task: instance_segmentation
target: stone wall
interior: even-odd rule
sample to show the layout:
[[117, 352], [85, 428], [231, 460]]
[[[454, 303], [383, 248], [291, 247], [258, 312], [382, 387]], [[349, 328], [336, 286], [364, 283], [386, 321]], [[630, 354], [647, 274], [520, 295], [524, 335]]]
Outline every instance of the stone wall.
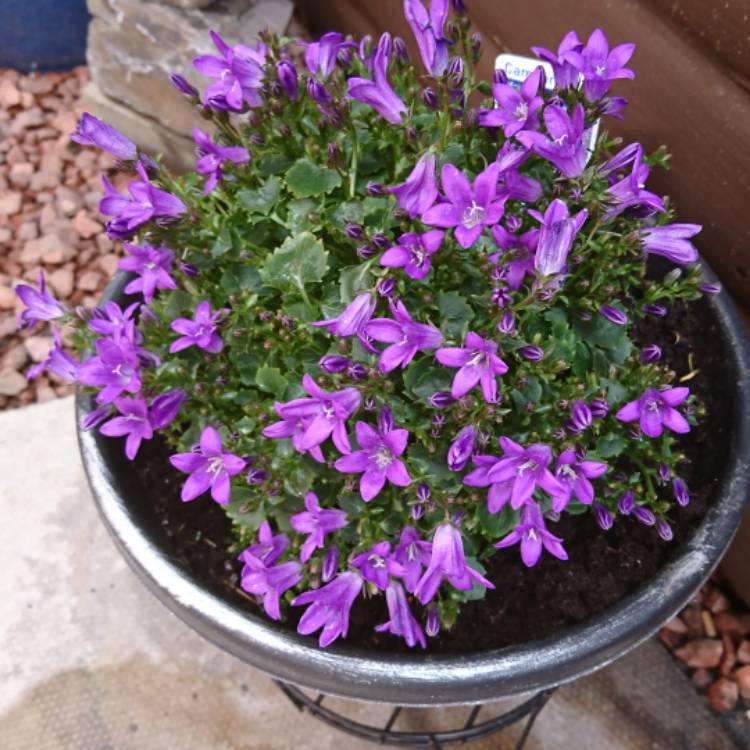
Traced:
[[167, 164], [177, 169], [188, 169], [194, 164], [194, 147], [190, 131], [202, 122], [183, 96], [170, 85], [169, 74], [179, 72], [201, 89], [209, 82], [193, 70], [191, 62], [195, 56], [215, 51], [208, 32], [215, 29], [230, 44], [241, 42], [251, 45], [261, 30], [268, 28], [280, 33], [285, 31], [292, 14], [292, 0], [87, 0], [92, 19], [89, 30], [87, 55], [92, 80], [85, 90], [85, 106], [93, 113], [120, 129], [149, 153], [162, 154]]

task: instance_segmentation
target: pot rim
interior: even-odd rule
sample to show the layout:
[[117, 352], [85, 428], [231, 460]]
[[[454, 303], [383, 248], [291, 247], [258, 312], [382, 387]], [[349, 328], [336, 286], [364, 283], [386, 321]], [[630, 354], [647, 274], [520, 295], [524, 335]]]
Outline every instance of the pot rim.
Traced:
[[[310, 639], [282, 629], [259, 614], [244, 611], [207, 590], [167, 556], [140, 526], [99, 446], [104, 437], [78, 429], [79, 444], [85, 471], [98, 509], [107, 528], [127, 562], [163, 604], [205, 638], [244, 661], [278, 679], [328, 694], [349, 698], [412, 706], [475, 704], [547, 689], [573, 680], [604, 667], [642, 643], [677, 613], [714, 570], [732, 539], [750, 494], [750, 346], [739, 315], [727, 292], [707, 299], [723, 330], [731, 370], [736, 381], [737, 401], [727, 468], [716, 491], [717, 501], [711, 506], [693, 536], [683, 546], [679, 555], [641, 588], [586, 621], [544, 639], [474, 654], [385, 654], [338, 643], [322, 650]], [[110, 285], [104, 299], [119, 297], [127, 280], [123, 274]], [[77, 421], [89, 410], [90, 396], [78, 392], [76, 399]], [[704, 262], [703, 270], [706, 281], [718, 280]]]

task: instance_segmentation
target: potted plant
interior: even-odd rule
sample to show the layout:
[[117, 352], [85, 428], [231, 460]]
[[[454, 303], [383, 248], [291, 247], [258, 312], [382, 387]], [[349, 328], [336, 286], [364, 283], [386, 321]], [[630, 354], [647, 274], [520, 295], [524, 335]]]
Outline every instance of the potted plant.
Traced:
[[215, 34], [216, 54], [196, 58], [195, 69], [212, 81], [201, 94], [180, 76], [173, 81], [214, 127], [213, 135], [196, 130], [197, 172], [176, 178], [114, 129], [86, 114], [73, 138], [109, 150], [136, 173], [126, 197], [104, 179], [107, 232], [124, 243], [125, 259], [102, 307], [67, 311], [44, 290], [21, 285], [22, 322], [73, 326], [74, 356], [57, 341], [43, 367], [78, 384], [81, 452], [99, 509], [126, 558], [169, 607], [217, 644], [282, 679], [351, 697], [419, 704], [474, 702], [549, 687], [598, 668], [640, 642], [672, 616], [708, 575], [730, 540], [748, 495], [748, 349], [731, 306], [708, 271], [701, 271], [692, 238], [701, 227], [674, 222], [670, 204], [644, 187], [649, 170], [667, 158], [595, 133], [600, 119], [621, 115], [626, 101], [609, 93], [612, 80], [634, 77], [627, 65], [634, 45], [610, 46], [599, 29], [584, 43], [571, 31], [556, 52], [535, 48], [541, 62], [516, 89], [500, 70], [491, 83], [475, 80], [474, 67], [482, 50], [458, 1], [449, 22], [447, 1], [404, 3], [422, 58], [412, 63], [402, 39], [354, 41], [332, 32], [304, 46], [302, 62], [290, 40], [268, 35], [254, 47], [228, 45]]

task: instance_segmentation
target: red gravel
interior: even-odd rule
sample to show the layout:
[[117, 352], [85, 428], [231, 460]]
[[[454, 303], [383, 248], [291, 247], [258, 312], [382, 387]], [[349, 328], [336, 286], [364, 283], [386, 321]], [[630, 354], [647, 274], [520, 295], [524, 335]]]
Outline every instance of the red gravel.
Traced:
[[[33, 382], [26, 381], [24, 374], [32, 363], [43, 359], [51, 344], [50, 336], [40, 331], [16, 333], [15, 318], [20, 309], [12, 289], [18, 282], [36, 281], [40, 267], [44, 270], [50, 290], [69, 306], [93, 304], [117, 266], [118, 252], [104, 232], [97, 206], [102, 190], [100, 176], [112, 168], [113, 158], [89, 148], [83, 149], [69, 139], [81, 111], [81, 91], [88, 79], [87, 67], [79, 67], [70, 72], [24, 76], [12, 70], [0, 70], [0, 409], [20, 406], [36, 401], [44, 401], [70, 393], [70, 387], [51, 377], [42, 376]], [[114, 174], [111, 179], [118, 185], [127, 180], [126, 175]]]

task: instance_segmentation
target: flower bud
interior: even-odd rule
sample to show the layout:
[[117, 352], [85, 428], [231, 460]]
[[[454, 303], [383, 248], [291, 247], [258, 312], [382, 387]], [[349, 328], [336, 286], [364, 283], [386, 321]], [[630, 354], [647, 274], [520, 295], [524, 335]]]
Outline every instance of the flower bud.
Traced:
[[721, 284], [715, 283], [705, 283], [699, 286], [699, 290], [705, 294], [719, 294], [722, 290]]
[[626, 325], [628, 321], [627, 315], [622, 311], [609, 305], [602, 305], [599, 311], [603, 317], [616, 325]]
[[376, 407], [376, 401], [373, 396], [368, 396], [364, 400], [363, 405], [364, 411], [374, 411]]
[[642, 506], [635, 506], [633, 513], [634, 517], [643, 525], [652, 526], [656, 523], [656, 518], [651, 510]]
[[365, 244], [358, 247], [356, 251], [358, 256], [363, 259], [369, 259], [375, 255], [375, 249], [370, 246]]
[[367, 64], [369, 60], [372, 50], [372, 37], [369, 35], [365, 35], [360, 41], [358, 47], [358, 56], [360, 57], [361, 61]]
[[149, 421], [154, 429], [161, 429], [169, 425], [176, 417], [182, 405], [187, 398], [187, 393], [183, 390], [178, 388], [167, 392], [154, 398], [149, 408]]
[[464, 77], [464, 66], [462, 58], [458, 57], [453, 57], [449, 62], [446, 73], [447, 73], [448, 84], [450, 88], [457, 89], [463, 85]]
[[409, 63], [409, 55], [407, 46], [404, 40], [400, 37], [395, 37], [393, 40], [393, 47], [397, 58], [401, 61], [405, 63]]
[[665, 482], [669, 480], [671, 476], [671, 473], [669, 468], [665, 463], [659, 464], [657, 472], [660, 479]]
[[422, 503], [426, 502], [430, 499], [431, 495], [431, 491], [429, 485], [425, 482], [421, 482], [417, 485], [416, 494], [418, 500]]
[[420, 503], [416, 504], [410, 506], [410, 515], [413, 520], [419, 520], [424, 514], [424, 506]]
[[661, 539], [665, 541], [671, 541], [673, 538], [673, 532], [671, 527], [667, 521], [663, 520], [659, 520], [656, 524], [658, 534]]
[[604, 505], [597, 503], [594, 508], [598, 525], [604, 530], [608, 530], [613, 527], [614, 520], [614, 516]]
[[327, 144], [327, 163], [331, 166], [335, 166], [339, 160], [340, 154], [340, 149], [336, 143], [331, 142]]
[[321, 573], [321, 580], [325, 583], [331, 580], [338, 571], [339, 567], [339, 561], [340, 553], [337, 545], [333, 544], [327, 551], [323, 561]]
[[571, 420], [572, 424], [578, 431], [582, 431], [591, 426], [593, 418], [591, 410], [587, 404], [580, 400], [575, 400], [571, 406]]
[[310, 77], [307, 81], [306, 88], [308, 96], [319, 105], [328, 105], [334, 100], [324, 85], [318, 80]]
[[540, 362], [544, 357], [544, 350], [538, 346], [533, 345], [522, 347], [517, 351], [526, 359], [532, 362]]
[[600, 398], [592, 400], [589, 406], [593, 417], [599, 419], [605, 418], [609, 412], [609, 406], [607, 400]]
[[439, 612], [437, 605], [433, 604], [428, 608], [425, 626], [425, 631], [428, 636], [433, 637], [437, 635], [440, 631], [440, 625], [441, 627]]
[[387, 277], [380, 280], [377, 286], [378, 294], [384, 297], [390, 297], [393, 293], [395, 286], [396, 282], [394, 277]]
[[506, 307], [512, 300], [512, 297], [510, 291], [507, 287], [498, 287], [493, 289], [491, 297], [493, 303], [502, 309]]
[[510, 214], [505, 217], [505, 225], [508, 231], [512, 233], [515, 233], [519, 231], [522, 225], [522, 219], [518, 215], [514, 214]]
[[353, 222], [347, 222], [344, 228], [345, 234], [351, 239], [362, 239], [364, 235], [363, 229], [360, 225]]
[[678, 477], [673, 480], [673, 491], [676, 502], [682, 507], [688, 506], [690, 500], [690, 496], [685, 483], [681, 478]]
[[655, 344], [649, 344], [642, 349], [640, 357], [640, 361], [643, 363], [653, 363], [659, 361], [661, 358], [662, 352], [660, 347]]
[[451, 471], [461, 471], [466, 465], [472, 454], [477, 433], [473, 426], [465, 426], [459, 433], [449, 448], [447, 456], [447, 462], [448, 466]]
[[266, 470], [255, 468], [251, 468], [248, 472], [246, 476], [247, 483], [250, 485], [258, 485], [263, 483], [270, 478], [270, 473]]
[[390, 239], [382, 232], [377, 232], [371, 236], [370, 240], [378, 249], [385, 250], [391, 247], [392, 243]]
[[356, 381], [362, 381], [368, 378], [368, 371], [365, 365], [361, 363], [354, 363], [347, 368], [346, 373], [349, 378]]
[[104, 405], [86, 414], [80, 421], [80, 426], [83, 431], [89, 431], [100, 424], [109, 417], [111, 410], [111, 405]]
[[380, 412], [378, 418], [378, 425], [380, 433], [384, 435], [390, 432], [394, 428], [394, 424], [391, 410], [387, 407], [383, 407]]
[[433, 110], [437, 110], [439, 105], [439, 101], [434, 89], [427, 87], [422, 90], [421, 94], [421, 98], [424, 104], [429, 108]]
[[324, 355], [319, 361], [320, 368], [325, 372], [330, 374], [342, 372], [352, 365], [352, 361], [347, 357], [335, 355]]
[[171, 83], [178, 91], [186, 96], [191, 97], [199, 98], [199, 91], [189, 83], [184, 76], [174, 73], [169, 76]]
[[198, 268], [193, 264], [182, 261], [179, 264], [179, 269], [182, 273], [190, 278], [194, 278], [198, 276], [200, 272]]
[[336, 57], [337, 61], [343, 68], [347, 68], [351, 63], [353, 58], [353, 54], [351, 48], [347, 47], [343, 47], [338, 50]]
[[451, 5], [455, 14], [458, 15], [463, 15], [466, 11], [466, 6], [464, 0], [451, 0]]
[[629, 515], [633, 511], [634, 505], [634, 499], [632, 491], [626, 491], [619, 500], [618, 505], [618, 512], [623, 515]]
[[641, 307], [642, 311], [646, 314], [652, 315], [656, 317], [664, 317], [667, 313], [667, 307], [663, 305], [657, 304], [648, 304]]
[[[478, 62], [481, 56], [482, 48], [482, 39], [480, 34], [475, 32], [471, 35], [470, 40], [470, 44], [472, 59], [474, 63]], [[542, 90], [544, 85], [542, 82]]]
[[439, 391], [434, 393], [429, 397], [428, 402], [432, 407], [439, 409], [443, 409], [453, 404], [455, 401], [450, 392], [446, 391]]
[[369, 196], [374, 197], [378, 197], [382, 196], [386, 194], [386, 188], [380, 183], [369, 181], [366, 186], [366, 191]]
[[513, 313], [510, 311], [506, 311], [502, 316], [498, 325], [498, 330], [502, 333], [508, 335], [512, 334], [515, 330], [515, 319]]

